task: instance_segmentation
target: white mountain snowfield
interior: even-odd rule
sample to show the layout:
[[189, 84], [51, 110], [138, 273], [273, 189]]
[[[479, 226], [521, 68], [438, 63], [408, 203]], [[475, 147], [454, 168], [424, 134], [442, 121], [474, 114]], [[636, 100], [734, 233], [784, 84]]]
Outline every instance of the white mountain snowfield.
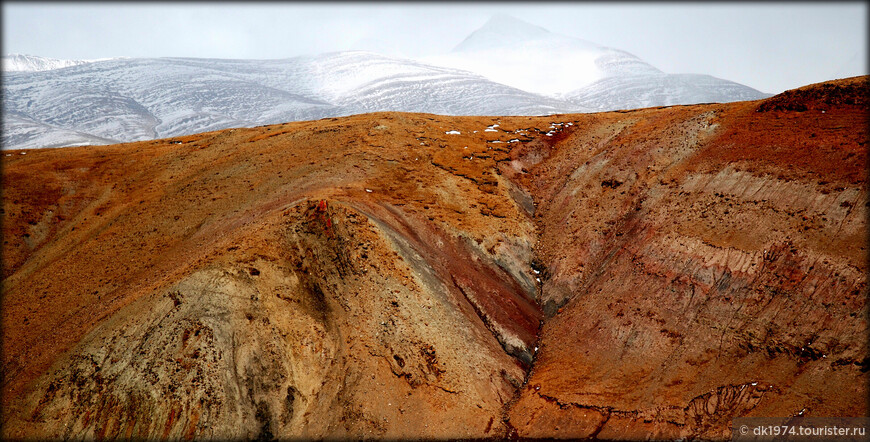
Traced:
[[546, 114], [588, 110], [565, 101], [541, 96], [491, 81], [476, 74], [363, 52], [342, 52], [281, 60], [232, 60], [168, 58], [113, 60], [33, 73], [7, 73], [3, 78], [4, 124], [2, 143], [4, 148], [58, 147], [81, 142], [83, 135], [105, 140], [101, 144], [162, 138], [232, 127], [245, 127], [389, 110], [459, 115]]
[[57, 60], [17, 55], [3, 58], [3, 120], [2, 149], [9, 149], [119, 143], [177, 136], [233, 127], [245, 127], [381, 111], [422, 112], [451, 115], [535, 115], [612, 110], [665, 105], [748, 100], [770, 96], [748, 87], [710, 76], [664, 74], [631, 54], [553, 33], [510, 17], [496, 16], [462, 42], [449, 54], [417, 60], [389, 57], [361, 50], [275, 60], [235, 60], [183, 58], [113, 59], [98, 61]]
[[65, 60], [42, 57], [23, 54], [11, 54], [2, 57], [2, 72], [34, 72], [58, 69], [100, 61], [111, 60], [111, 58], [105, 58], [89, 60]]

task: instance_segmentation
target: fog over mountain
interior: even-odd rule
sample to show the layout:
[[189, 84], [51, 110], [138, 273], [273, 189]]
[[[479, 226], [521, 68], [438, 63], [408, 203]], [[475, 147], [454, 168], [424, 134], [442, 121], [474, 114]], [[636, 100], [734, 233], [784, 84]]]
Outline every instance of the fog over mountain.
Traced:
[[709, 102], [723, 102], [758, 99], [769, 96], [752, 88], [712, 76], [664, 73], [629, 53], [557, 34], [508, 16], [496, 15], [446, 55], [417, 60], [389, 57], [361, 50], [275, 60], [243, 60], [172, 58], [85, 60], [58, 60], [18, 55], [4, 57], [3, 101], [4, 106], [2, 147], [6, 149], [116, 143], [182, 135], [231, 127], [253, 126], [377, 111], [424, 112], [451, 115], [540, 115]]
[[471, 34], [449, 54], [425, 58], [429, 63], [473, 71], [499, 82], [532, 92], [566, 99], [574, 105], [598, 111], [708, 102], [726, 102], [758, 99], [769, 96], [747, 86], [706, 75], [684, 74], [667, 74], [628, 52], [553, 33], [510, 16], [498, 14], [481, 28]]

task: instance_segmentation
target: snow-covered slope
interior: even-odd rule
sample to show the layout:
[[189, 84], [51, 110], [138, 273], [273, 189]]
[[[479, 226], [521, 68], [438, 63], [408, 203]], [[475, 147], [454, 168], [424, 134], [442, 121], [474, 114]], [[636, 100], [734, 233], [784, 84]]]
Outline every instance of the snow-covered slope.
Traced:
[[0, 64], [3, 72], [34, 72], [58, 69], [100, 61], [108, 60], [110, 59], [79, 60], [65, 60], [50, 58], [21, 54], [11, 54], [3, 56], [0, 60]]
[[423, 58], [424, 62], [472, 71], [499, 82], [532, 92], [574, 101], [581, 106], [601, 110], [707, 102], [721, 102], [758, 99], [770, 96], [754, 89], [728, 81], [704, 75], [666, 74], [628, 52], [557, 34], [515, 18], [500, 14], [494, 16], [481, 28], [471, 34], [449, 54]]
[[397, 110], [455, 115], [537, 115], [571, 111], [586, 111], [586, 109], [561, 100], [549, 98], [497, 83], [469, 72], [423, 64], [415, 61], [387, 57], [365, 52], [346, 52], [311, 58], [305, 69], [309, 72], [314, 71], [314, 75], [305, 75], [314, 82], [308, 91], [326, 99], [353, 113], [368, 112], [382, 110]]
[[3, 144], [4, 149], [80, 144], [88, 140], [105, 143], [144, 140], [235, 127], [252, 126], [298, 120], [306, 120], [384, 110], [464, 115], [535, 115], [589, 110], [563, 100], [545, 97], [493, 82], [476, 74], [365, 52], [343, 52], [279, 60], [232, 60], [164, 58], [112, 60], [41, 72], [9, 72], [3, 78], [4, 121]]
[[581, 106], [602, 111], [688, 104], [753, 100], [770, 96], [746, 86], [707, 75], [691, 74], [657, 74], [611, 76], [604, 78], [587, 86], [563, 95], [563, 98], [571, 101]]
[[16, 113], [11, 113], [3, 116], [2, 144], [3, 148], [42, 147], [56, 147], [103, 144], [110, 144], [116, 141], [93, 136], [89, 134], [54, 126], [28, 118]]
[[769, 96], [746, 86], [705, 75], [666, 74], [627, 52], [556, 34], [508, 16], [496, 15], [484, 26], [470, 35], [449, 54], [415, 61], [359, 51], [332, 53], [278, 60], [234, 60], [175, 58], [69, 61], [17, 55], [3, 58], [3, 149], [135, 141], [221, 129], [314, 119], [377, 111], [425, 112], [452, 115], [536, 115], [609, 110], [666, 105], [759, 99]]

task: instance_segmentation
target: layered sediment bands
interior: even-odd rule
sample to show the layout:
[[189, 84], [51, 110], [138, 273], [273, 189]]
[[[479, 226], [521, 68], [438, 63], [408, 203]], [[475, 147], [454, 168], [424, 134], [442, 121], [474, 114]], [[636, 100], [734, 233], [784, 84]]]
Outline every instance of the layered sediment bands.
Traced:
[[[4, 211], [12, 221], [4, 224], [4, 385], [4, 435], [10, 437], [203, 437], [208, 438], [305, 437], [476, 437], [505, 434], [504, 409], [525, 377], [542, 315], [534, 300], [536, 288], [531, 265], [535, 234], [533, 220], [510, 198], [511, 184], [491, 171], [506, 151], [487, 148], [489, 119], [445, 119], [427, 115], [376, 114], [313, 122], [219, 132], [172, 140], [109, 147], [35, 151], [4, 158]], [[479, 135], [446, 135], [458, 123], [479, 128]], [[37, 241], [26, 242], [28, 232], [44, 232]], [[454, 138], [469, 149], [448, 147]]]
[[549, 117], [445, 117], [421, 114], [382, 113], [220, 132], [123, 145], [13, 152], [3, 158], [3, 436], [46, 438], [162, 437], [175, 438], [483, 437], [728, 438], [731, 418], [739, 416], [855, 416], [867, 413], [867, 267], [866, 110], [856, 94], [867, 87], [864, 77], [809, 87], [763, 101]]
[[315, 204], [297, 204], [263, 219], [258, 230], [245, 235], [245, 246], [231, 246], [212, 261], [171, 286], [133, 301], [83, 338], [80, 345], [58, 362], [33, 388], [24, 405], [26, 424], [34, 434], [76, 438], [154, 437], [257, 438], [290, 435], [312, 437], [360, 435], [394, 437], [419, 432], [434, 437], [467, 436], [501, 432], [501, 410], [524, 374], [462, 299], [457, 299], [439, 280], [414, 267], [427, 265], [425, 260], [410, 263], [370, 218], [337, 202], [321, 213]]
[[838, 104], [818, 108], [824, 97], [802, 111], [772, 109], [765, 102], [662, 109], [654, 113], [603, 114], [590, 126], [580, 125], [547, 161], [530, 169], [529, 185], [538, 202], [539, 258], [547, 270], [541, 300], [549, 319], [545, 322], [535, 366], [509, 417], [520, 436], [559, 436], [611, 438], [730, 438], [730, 420], [736, 416], [861, 416], [867, 413], [867, 192], [865, 179], [867, 115], [863, 106]]

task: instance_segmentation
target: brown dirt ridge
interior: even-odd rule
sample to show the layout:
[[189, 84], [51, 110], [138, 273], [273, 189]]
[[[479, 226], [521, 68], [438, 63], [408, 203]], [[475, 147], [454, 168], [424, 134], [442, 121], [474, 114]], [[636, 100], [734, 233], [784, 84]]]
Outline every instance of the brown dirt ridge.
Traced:
[[214, 132], [129, 144], [2, 152], [2, 438], [66, 439], [165, 438], [172, 439], [333, 438], [430, 439], [459, 438], [730, 439], [731, 418], [755, 416], [867, 416], [868, 409], [867, 207], [867, 76], [807, 86], [760, 101], [694, 105], [540, 117], [461, 117], [385, 112]]

